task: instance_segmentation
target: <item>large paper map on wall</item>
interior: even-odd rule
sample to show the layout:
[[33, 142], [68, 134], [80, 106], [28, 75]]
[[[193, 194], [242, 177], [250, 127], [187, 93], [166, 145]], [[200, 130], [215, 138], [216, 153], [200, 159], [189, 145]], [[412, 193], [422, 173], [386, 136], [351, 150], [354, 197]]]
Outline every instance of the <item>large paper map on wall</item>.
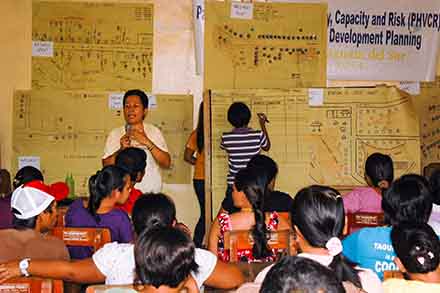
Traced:
[[409, 172], [420, 172], [420, 151], [419, 122], [410, 98], [394, 88], [380, 87], [376, 88], [324, 89], [324, 105], [309, 107], [309, 89], [281, 90], [237, 90], [213, 91], [211, 95], [212, 158], [213, 204], [214, 212], [218, 208], [226, 190], [227, 155], [219, 146], [222, 132], [231, 130], [231, 126], [227, 121], [227, 111], [230, 104], [235, 101], [243, 101], [250, 107], [253, 115], [252, 127], [258, 125], [256, 118], [258, 112], [266, 113], [270, 122], [267, 126], [272, 145], [269, 154], [279, 164], [279, 174], [277, 178], [277, 188], [293, 195], [301, 188], [311, 184], [344, 185], [365, 185], [364, 176], [364, 165], [367, 158], [372, 152], [379, 152], [391, 155], [394, 162], [396, 177]]
[[431, 163], [436, 163], [440, 162], [440, 77], [437, 77], [436, 81], [432, 82], [422, 82], [420, 95], [414, 97], [413, 101], [417, 108], [419, 114], [420, 120], [422, 167], [424, 167]]
[[[48, 182], [63, 180], [67, 174], [73, 173], [76, 194], [87, 195], [87, 178], [101, 168], [101, 161], [106, 137], [112, 128], [125, 124], [122, 110], [112, 110], [109, 106], [109, 93], [101, 92], [71, 92], [34, 90], [32, 91], [16, 91], [14, 99], [13, 134], [13, 168], [15, 173], [19, 156], [40, 156], [42, 170]], [[190, 166], [183, 161], [183, 152], [186, 141], [192, 131], [193, 119], [193, 97], [182, 95], [156, 95], [157, 107], [149, 110], [146, 121], [152, 123], [161, 129], [167, 143], [171, 157], [172, 163], [171, 169], [162, 172], [164, 183], [189, 183], [191, 174]]]
[[32, 56], [32, 87], [74, 90], [124, 90], [141, 87], [148, 90], [152, 88], [153, 44], [153, 4], [96, 3], [48, 2], [33, 2], [32, 41], [53, 42], [53, 57]]
[[207, 1], [205, 12], [205, 87], [212, 89], [261, 88], [283, 88], [325, 86], [326, 82], [326, 68], [327, 58], [326, 54], [327, 40], [327, 4], [273, 3], [253, 3], [252, 19], [231, 18], [231, 2]]

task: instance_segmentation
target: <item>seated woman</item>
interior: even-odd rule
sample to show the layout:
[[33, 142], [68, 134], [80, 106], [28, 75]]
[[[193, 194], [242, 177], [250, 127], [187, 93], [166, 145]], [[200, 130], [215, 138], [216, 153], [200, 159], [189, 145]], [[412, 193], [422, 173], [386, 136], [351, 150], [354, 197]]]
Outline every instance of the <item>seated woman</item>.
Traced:
[[[382, 292], [381, 281], [372, 271], [356, 267], [346, 259], [342, 253], [342, 244], [340, 239], [342, 236], [345, 224], [345, 215], [343, 203], [341, 195], [335, 190], [329, 187], [315, 185], [300, 190], [295, 197], [291, 213], [292, 226], [296, 235], [297, 246], [301, 252], [297, 256], [311, 259], [333, 270], [335, 275], [339, 282], [346, 284], [353, 285], [368, 292]], [[257, 277], [255, 281], [261, 284], [270, 268], [268, 267], [263, 270]]]
[[140, 292], [182, 292], [185, 288], [188, 293], [195, 292], [199, 292], [196, 282], [191, 277], [191, 272], [195, 272], [199, 269], [195, 259], [195, 246], [188, 234], [177, 228], [169, 227], [162, 228], [144, 231], [137, 240], [134, 251], [136, 267], [137, 283], [142, 285]]
[[344, 204], [346, 213], [366, 212], [375, 213], [382, 213], [382, 208], [381, 204], [382, 198], [382, 193], [390, 187], [394, 177], [393, 162], [390, 156], [379, 153], [372, 153], [367, 159], [365, 165], [365, 180], [369, 187], [359, 187], [354, 189], [354, 190], [343, 197]]
[[239, 260], [248, 262], [259, 261], [274, 261], [276, 257], [277, 251], [269, 249], [267, 241], [267, 235], [269, 231], [290, 229], [289, 223], [283, 218], [279, 217], [278, 212], [272, 212], [267, 215], [264, 212], [264, 200], [267, 196], [270, 181], [267, 175], [254, 169], [245, 168], [239, 171], [236, 176], [232, 195], [235, 206], [241, 209], [240, 211], [231, 215], [226, 213], [222, 213], [217, 217], [212, 226], [209, 237], [208, 249], [217, 254], [220, 259], [224, 261], [230, 261], [230, 255], [229, 250], [224, 250], [224, 236], [225, 232], [235, 230], [252, 230], [252, 235], [254, 240], [254, 244], [252, 250], [239, 250], [237, 257]]
[[405, 279], [389, 279], [384, 282], [384, 292], [440, 292], [440, 242], [438, 237], [431, 227], [425, 223], [404, 223], [393, 228], [391, 232], [391, 237], [392, 243], [396, 256], [395, 261], [400, 271], [404, 273]]
[[[133, 241], [133, 229], [129, 217], [125, 211], [115, 208], [116, 204], [123, 204], [127, 199], [129, 195], [131, 187], [131, 181], [130, 176], [127, 172], [120, 168], [115, 166], [107, 166], [98, 172], [89, 179], [89, 190], [90, 194], [87, 207], [81, 198], [73, 202], [66, 214], [65, 219], [65, 223], [66, 227], [87, 227], [106, 228], [110, 229], [112, 242], [127, 243]], [[84, 259], [92, 256], [93, 252], [92, 247], [78, 247], [70, 246], [69, 251], [72, 259]]]

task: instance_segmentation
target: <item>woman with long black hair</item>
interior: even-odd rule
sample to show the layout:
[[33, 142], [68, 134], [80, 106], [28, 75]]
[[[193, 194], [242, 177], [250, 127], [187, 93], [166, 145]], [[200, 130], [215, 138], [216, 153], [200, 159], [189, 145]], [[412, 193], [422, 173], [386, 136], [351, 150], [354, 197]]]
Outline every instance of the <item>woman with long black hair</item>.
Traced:
[[200, 216], [195, 229], [194, 236], [194, 241], [197, 248], [202, 246], [205, 233], [205, 181], [204, 158], [204, 144], [203, 101], [199, 107], [199, 112], [197, 128], [192, 132], [187, 142], [184, 154], [184, 160], [194, 166], [193, 184], [195, 192], [196, 193], [200, 208]]

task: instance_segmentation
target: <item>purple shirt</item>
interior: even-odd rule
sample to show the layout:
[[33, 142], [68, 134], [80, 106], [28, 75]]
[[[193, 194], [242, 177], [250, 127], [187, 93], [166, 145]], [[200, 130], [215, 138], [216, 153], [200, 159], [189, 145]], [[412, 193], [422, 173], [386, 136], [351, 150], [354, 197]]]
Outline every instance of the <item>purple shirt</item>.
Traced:
[[377, 213], [383, 213], [381, 204], [382, 200], [382, 196], [376, 192], [374, 188], [368, 187], [360, 187], [353, 189], [353, 191], [344, 196], [343, 195], [343, 200], [346, 213], [364, 212]]
[[12, 221], [11, 202], [11, 195], [0, 198], [0, 229], [7, 229], [12, 228]]
[[[112, 242], [125, 243], [130, 243], [133, 239], [133, 229], [129, 217], [125, 211], [116, 208], [105, 214], [99, 214], [100, 221], [98, 224], [95, 219], [84, 206], [82, 199], [74, 201], [65, 215], [65, 227], [85, 227], [108, 228], [111, 233], [111, 238]], [[93, 247], [84, 247], [68, 246], [69, 252], [72, 259], [84, 259], [92, 256], [93, 252]]]

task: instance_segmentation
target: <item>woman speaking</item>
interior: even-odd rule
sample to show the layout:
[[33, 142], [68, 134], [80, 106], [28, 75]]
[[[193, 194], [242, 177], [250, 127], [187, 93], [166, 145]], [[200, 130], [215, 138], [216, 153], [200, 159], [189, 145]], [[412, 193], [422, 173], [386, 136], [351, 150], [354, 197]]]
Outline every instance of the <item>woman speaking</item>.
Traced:
[[168, 150], [167, 145], [160, 130], [152, 124], [145, 123], [143, 119], [147, 116], [148, 110], [148, 97], [143, 91], [136, 89], [127, 91], [123, 96], [124, 117], [127, 125], [113, 129], [107, 138], [102, 161], [104, 166], [114, 164], [116, 155], [123, 149], [131, 146], [143, 149], [147, 153], [146, 168], [146, 176], [135, 186], [143, 192], [160, 192], [162, 187], [162, 180], [159, 167], [164, 168], [170, 168], [171, 160]]

